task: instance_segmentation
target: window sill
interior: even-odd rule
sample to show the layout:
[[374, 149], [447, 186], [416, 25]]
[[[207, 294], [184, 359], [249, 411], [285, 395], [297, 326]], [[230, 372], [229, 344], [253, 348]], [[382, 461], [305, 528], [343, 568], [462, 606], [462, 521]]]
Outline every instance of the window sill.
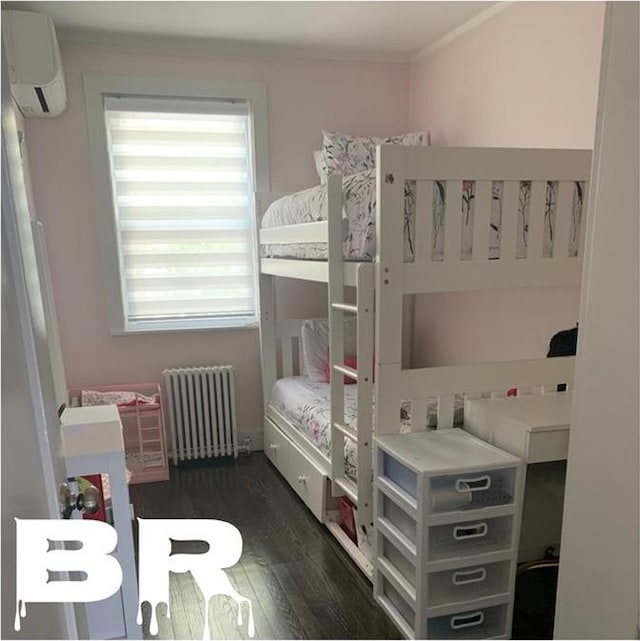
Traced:
[[111, 329], [111, 336], [129, 336], [133, 335], [186, 333], [213, 332], [246, 331], [251, 331], [259, 329], [259, 321], [255, 321], [245, 324], [231, 323], [227, 325], [219, 324], [208, 326], [197, 325], [189, 326], [190, 325], [177, 326], [170, 324], [140, 324], [124, 329]]

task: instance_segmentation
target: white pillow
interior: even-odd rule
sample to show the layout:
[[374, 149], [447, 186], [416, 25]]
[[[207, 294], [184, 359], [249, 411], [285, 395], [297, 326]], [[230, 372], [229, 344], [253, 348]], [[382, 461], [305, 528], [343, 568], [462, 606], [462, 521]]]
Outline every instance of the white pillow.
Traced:
[[[326, 378], [325, 368], [329, 358], [329, 326], [328, 319], [308, 320], [303, 321], [301, 332], [304, 368], [309, 379], [316, 382], [324, 382]], [[357, 327], [355, 318], [351, 318], [344, 321], [344, 334], [345, 356], [356, 356], [357, 350]]]

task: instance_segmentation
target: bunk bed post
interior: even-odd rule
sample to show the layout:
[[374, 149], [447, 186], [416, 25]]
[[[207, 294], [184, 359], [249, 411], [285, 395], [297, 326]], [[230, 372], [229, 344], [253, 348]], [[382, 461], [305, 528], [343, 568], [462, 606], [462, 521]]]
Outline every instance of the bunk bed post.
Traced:
[[363, 541], [368, 548], [372, 544], [373, 522], [372, 444], [373, 410], [373, 374], [374, 344], [374, 297], [375, 271], [373, 263], [363, 263], [357, 267], [357, 345], [358, 365], [357, 416], [357, 458], [358, 462], [357, 477], [357, 485], [358, 505], [356, 522], [357, 532], [364, 537]]
[[[266, 411], [270, 399], [271, 391], [277, 379], [276, 338], [275, 280], [273, 276], [262, 273], [261, 268], [260, 242], [256, 242], [256, 249], [257, 253], [256, 260], [258, 271], [259, 303], [260, 309], [260, 343], [262, 372], [263, 404]], [[259, 229], [259, 220], [268, 206], [269, 200], [265, 194], [256, 193], [255, 210], [257, 217], [256, 228]]]
[[398, 433], [400, 418], [400, 406], [401, 402], [399, 382], [402, 366], [403, 305], [403, 255], [405, 168], [404, 149], [395, 145], [379, 145], [377, 149], [376, 181], [377, 189], [376, 233], [376, 344], [377, 348], [375, 380], [376, 394], [376, 434]]
[[333, 304], [342, 304], [344, 295], [343, 240], [342, 215], [343, 209], [342, 177], [339, 173], [328, 177], [327, 190], [328, 251], [328, 306], [330, 343], [329, 348], [330, 372], [330, 415], [332, 443], [331, 460], [331, 475], [335, 495], [341, 494], [336, 487], [336, 481], [343, 478], [345, 474], [344, 459], [344, 434], [336, 426], [344, 426], [344, 382], [342, 373], [334, 371], [336, 366], [342, 367], [344, 363], [344, 311]]
[[404, 295], [402, 303], [403, 307], [402, 336], [402, 362], [401, 364], [403, 369], [409, 369], [411, 365], [412, 346], [414, 321], [415, 297], [414, 293], [409, 295]]
[[276, 346], [276, 318], [274, 277], [260, 273], [260, 343], [262, 367], [263, 400], [264, 407], [268, 405], [272, 389], [277, 379]]

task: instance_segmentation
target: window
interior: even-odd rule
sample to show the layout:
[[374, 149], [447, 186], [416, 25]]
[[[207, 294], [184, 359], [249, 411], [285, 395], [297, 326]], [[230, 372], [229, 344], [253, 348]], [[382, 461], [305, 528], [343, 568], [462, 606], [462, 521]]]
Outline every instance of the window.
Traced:
[[117, 311], [111, 310], [113, 333], [256, 326], [257, 320], [256, 253], [254, 235], [254, 192], [256, 188], [255, 107], [247, 98], [212, 97], [172, 97], [99, 92], [105, 156], [112, 243], [106, 243], [108, 282]]

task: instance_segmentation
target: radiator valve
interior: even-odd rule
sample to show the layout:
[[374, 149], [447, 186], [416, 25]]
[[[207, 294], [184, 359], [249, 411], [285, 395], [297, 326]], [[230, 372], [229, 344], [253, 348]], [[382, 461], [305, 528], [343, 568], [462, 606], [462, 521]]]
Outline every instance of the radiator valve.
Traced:
[[238, 451], [239, 455], [246, 454], [248, 457], [251, 453], [251, 437], [247, 437], [243, 439], [243, 443], [242, 444], [238, 446]]

